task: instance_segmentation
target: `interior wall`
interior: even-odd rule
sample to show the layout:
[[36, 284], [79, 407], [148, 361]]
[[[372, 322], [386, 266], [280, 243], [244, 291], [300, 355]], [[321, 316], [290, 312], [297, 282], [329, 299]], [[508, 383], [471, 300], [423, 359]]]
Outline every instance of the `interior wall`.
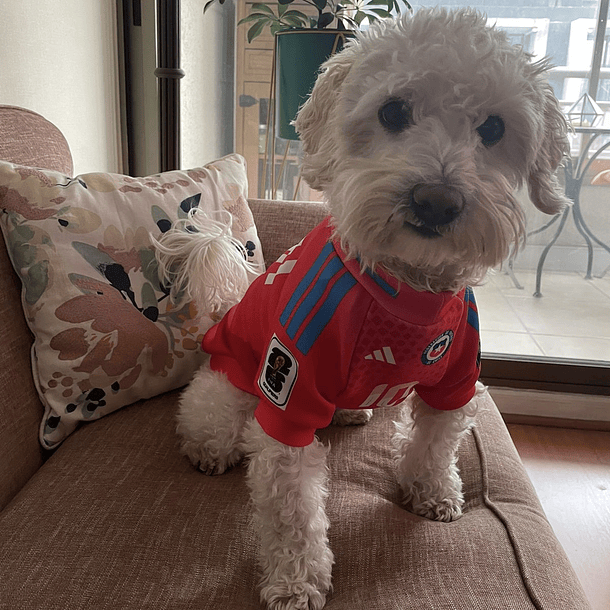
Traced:
[[18, 105], [40, 113], [57, 126], [66, 136], [73, 154], [76, 173], [95, 171], [120, 171], [121, 161], [119, 130], [116, 10], [114, 0], [16, 0], [0, 2], [0, 104]]
[[232, 2], [227, 2], [223, 5], [216, 3], [204, 15], [203, 10], [206, 0], [181, 0], [181, 68], [186, 72], [181, 81], [181, 147], [183, 168], [196, 167], [230, 153], [234, 151], [234, 113], [235, 9]]

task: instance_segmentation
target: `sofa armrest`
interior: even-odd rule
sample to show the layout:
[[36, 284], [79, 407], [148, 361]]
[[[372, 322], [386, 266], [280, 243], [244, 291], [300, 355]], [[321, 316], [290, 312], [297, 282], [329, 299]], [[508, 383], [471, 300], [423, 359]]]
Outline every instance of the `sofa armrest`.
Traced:
[[252, 211], [263, 250], [266, 265], [268, 266], [277, 260], [280, 255], [298, 242], [328, 215], [328, 210], [325, 204], [314, 202], [249, 199], [249, 204]]
[[[44, 463], [44, 451], [39, 442], [38, 433], [44, 409], [39, 399], [33, 380], [30, 355], [33, 339], [24, 317], [21, 305], [21, 284], [11, 265], [3, 240], [0, 236], [0, 328], [0, 336], [3, 342], [0, 354], [0, 511]], [[67, 141], [58, 128], [42, 116], [32, 111], [14, 106], [0, 105], [0, 159], [23, 165], [52, 169], [72, 176], [73, 162]]]
[[0, 335], [2, 339], [2, 348], [0, 354], [0, 511], [25, 484], [44, 462], [44, 452], [39, 442], [38, 432], [43, 413], [43, 408], [35, 388], [32, 375], [30, 354], [33, 338], [27, 326], [21, 306], [20, 297], [21, 285], [12, 267], [3, 241], [0, 237], [0, 301]]

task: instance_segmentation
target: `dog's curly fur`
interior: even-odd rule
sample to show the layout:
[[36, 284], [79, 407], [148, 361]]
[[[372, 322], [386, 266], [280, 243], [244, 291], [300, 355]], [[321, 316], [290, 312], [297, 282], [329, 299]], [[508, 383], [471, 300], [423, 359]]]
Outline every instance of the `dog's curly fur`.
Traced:
[[[553, 174], [567, 151], [566, 123], [550, 86], [544, 79], [547, 61], [532, 64], [523, 49], [509, 44], [503, 32], [486, 26], [485, 19], [475, 11], [420, 10], [414, 17], [376, 23], [360, 39], [327, 62], [308, 101], [303, 107], [296, 122], [306, 154], [302, 174], [313, 187], [325, 191], [342, 245], [371, 269], [379, 264], [410, 285], [431, 291], [454, 290], [479, 281], [489, 268], [499, 264], [524, 237], [524, 218], [513, 191], [527, 182], [533, 204], [544, 212], [556, 214], [566, 203]], [[461, 192], [467, 203], [459, 219], [442, 227], [443, 239], [430, 240], [405, 230], [405, 222], [418, 224], [410, 204], [414, 187], [419, 184], [443, 185]], [[379, 108], [388, 100], [405, 100], [412, 112], [412, 126], [399, 134], [389, 134], [378, 121]], [[503, 118], [507, 131], [498, 145], [484, 147], [475, 128], [495, 114]]]
[[[513, 191], [527, 184], [533, 204], [546, 213], [556, 213], [566, 204], [553, 175], [568, 149], [567, 125], [545, 77], [547, 62], [532, 63], [522, 49], [510, 45], [503, 33], [487, 25], [484, 17], [472, 10], [425, 10], [409, 16], [377, 23], [324, 65], [311, 96], [295, 121], [304, 146], [303, 175], [312, 187], [325, 191], [335, 232], [345, 252], [370, 269], [381, 269], [417, 290], [458, 292], [468, 284], [477, 284], [489, 268], [498, 265], [524, 238], [524, 217]], [[268, 436], [252, 416], [258, 400], [232, 386], [224, 375], [205, 364], [181, 398], [178, 428], [183, 452], [206, 474], [219, 474], [247, 455], [249, 482], [260, 539], [261, 597], [272, 610], [320, 610], [331, 587], [332, 554], [327, 539], [328, 520], [325, 513], [327, 449], [317, 439], [307, 447], [289, 447]], [[447, 521], [460, 517], [463, 501], [456, 452], [461, 438], [475, 422], [477, 398], [455, 412], [431, 409], [414, 391], [404, 402], [393, 440], [398, 481], [409, 509], [426, 518]], [[336, 412], [334, 424], [361, 424], [371, 419], [370, 409]], [[160, 253], [167, 269], [181, 256], [189, 260], [188, 240], [181, 241], [182, 253]]]

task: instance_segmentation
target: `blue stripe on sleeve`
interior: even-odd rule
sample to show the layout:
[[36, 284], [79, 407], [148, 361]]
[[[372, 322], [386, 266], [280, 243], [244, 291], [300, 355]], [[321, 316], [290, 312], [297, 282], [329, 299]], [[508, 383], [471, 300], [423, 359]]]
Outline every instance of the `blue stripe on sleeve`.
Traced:
[[328, 262], [322, 271], [314, 285], [298, 307], [286, 330], [288, 335], [292, 340], [294, 338], [307, 317], [314, 309], [322, 297], [328, 286], [335, 276], [344, 268], [340, 259], [334, 255]]
[[465, 293], [465, 302], [468, 309], [467, 320], [468, 324], [474, 328], [479, 333], [479, 320], [474, 293], [471, 287], [467, 287]]
[[297, 304], [303, 295], [307, 290], [328, 257], [330, 253], [334, 251], [332, 244], [328, 243], [321, 251], [316, 260], [302, 279], [287, 304], [280, 317], [280, 322], [283, 327], [285, 325]]
[[335, 283], [324, 302], [307, 326], [296, 343], [296, 347], [305, 355], [306, 355], [335, 313], [340, 303], [357, 281], [349, 272], [345, 272]]
[[370, 276], [382, 290], [395, 299], [398, 296], [399, 292], [395, 289], [393, 287], [377, 274], [366, 268], [366, 274]]

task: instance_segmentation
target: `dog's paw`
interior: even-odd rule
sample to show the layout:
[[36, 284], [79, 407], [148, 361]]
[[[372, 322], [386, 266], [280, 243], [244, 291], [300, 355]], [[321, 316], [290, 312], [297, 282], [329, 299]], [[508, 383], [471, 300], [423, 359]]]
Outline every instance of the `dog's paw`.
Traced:
[[360, 425], [365, 424], [371, 420], [373, 413], [371, 409], [337, 409], [333, 415], [332, 424], [341, 426]]
[[432, 520], [444, 522], [449, 522], [459, 519], [462, 515], [462, 510], [464, 502], [461, 481], [456, 472], [443, 482], [441, 475], [432, 481], [428, 480], [399, 481], [403, 492], [403, 503], [407, 509], [419, 516]]
[[291, 583], [286, 583], [269, 585], [261, 590], [261, 597], [267, 605], [268, 610], [320, 610], [324, 607], [326, 600], [326, 592], [321, 592], [312, 584], [305, 582], [295, 582]]
[[193, 465], [206, 475], [219, 475], [240, 462], [243, 457], [243, 453], [239, 448], [235, 448], [228, 452], [209, 451], [196, 442], [184, 440], [181, 444], [181, 453], [187, 456]]
[[[332, 589], [332, 567], [334, 560], [333, 554], [326, 541], [310, 540], [311, 545], [302, 539], [275, 546], [274, 556], [264, 558], [264, 575], [261, 581], [261, 598], [269, 610], [321, 610], [325, 606], [327, 593]], [[298, 551], [290, 551], [290, 545], [299, 547]], [[302, 536], [306, 538], [312, 533], [304, 531]], [[307, 550], [303, 553], [303, 546]]]
[[413, 513], [430, 520], [445, 522], [451, 522], [458, 519], [462, 516], [462, 503], [446, 499], [445, 500], [437, 501], [430, 500], [422, 502], [416, 505], [412, 503], [407, 502], [407, 506], [410, 507]]

